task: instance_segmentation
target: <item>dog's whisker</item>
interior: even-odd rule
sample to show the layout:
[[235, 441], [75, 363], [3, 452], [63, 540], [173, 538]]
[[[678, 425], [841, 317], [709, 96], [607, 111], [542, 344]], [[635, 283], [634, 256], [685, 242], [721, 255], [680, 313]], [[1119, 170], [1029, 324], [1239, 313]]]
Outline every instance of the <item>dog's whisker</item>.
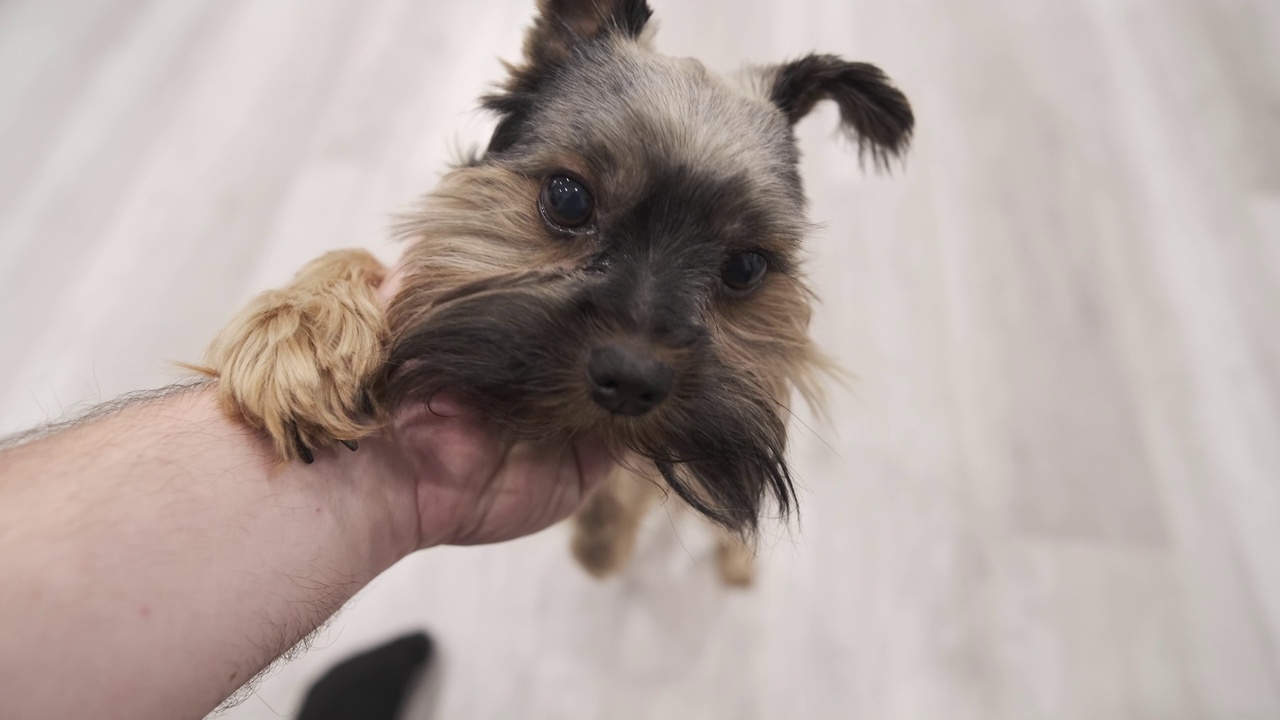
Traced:
[[753, 385], [759, 391], [766, 401], [771, 403], [806, 430], [811, 436], [816, 438], [836, 456], [843, 458], [833, 445], [800, 417], [796, 412], [791, 409], [788, 403], [767, 393], [760, 383], [749, 378], [743, 378], [743, 381]]

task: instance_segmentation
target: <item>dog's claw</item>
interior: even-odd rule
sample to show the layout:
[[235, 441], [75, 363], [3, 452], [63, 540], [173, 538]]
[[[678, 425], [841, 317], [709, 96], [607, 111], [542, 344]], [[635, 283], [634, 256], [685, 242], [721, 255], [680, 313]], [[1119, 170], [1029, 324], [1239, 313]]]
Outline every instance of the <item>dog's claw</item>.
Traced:
[[304, 443], [296, 427], [291, 427], [295, 446], [301, 458], [305, 463], [310, 464], [314, 463], [315, 458], [313, 452]]
[[354, 440], [343, 440], [339, 441], [350, 450], [353, 451], [357, 451], [359, 446], [358, 441]]
[[362, 413], [367, 416], [373, 416], [375, 413], [375, 408], [371, 394], [367, 390], [361, 392], [359, 404], [359, 408]]

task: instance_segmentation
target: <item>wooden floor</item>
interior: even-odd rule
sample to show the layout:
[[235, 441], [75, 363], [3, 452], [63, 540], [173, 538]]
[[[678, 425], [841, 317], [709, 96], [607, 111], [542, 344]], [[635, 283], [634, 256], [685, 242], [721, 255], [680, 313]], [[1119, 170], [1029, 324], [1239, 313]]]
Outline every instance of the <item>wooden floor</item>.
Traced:
[[[660, 48], [723, 68], [821, 49], [883, 64], [917, 105], [918, 139], [906, 173], [868, 178], [833, 136], [835, 114], [827, 107], [800, 130], [814, 215], [826, 228], [812, 244], [812, 273], [823, 300], [817, 336], [859, 379], [854, 390], [833, 393], [834, 420], [795, 427], [794, 458], [805, 488], [802, 525], [769, 534], [759, 587], [743, 594], [716, 585], [709, 538], [699, 527], [654, 515], [630, 575], [601, 585], [585, 579], [567, 557], [563, 527], [508, 546], [431, 550], [401, 564], [354, 601], [303, 658], [282, 669], [227, 718], [276, 720], [296, 710], [301, 686], [336, 659], [407, 629], [428, 628], [440, 642], [440, 674], [414, 704], [414, 718], [797, 718], [938, 719], [1280, 718], [1280, 4], [1270, 0], [697, 0], [656, 0]], [[177, 377], [167, 361], [193, 358], [236, 306], [325, 249], [362, 244], [389, 258], [387, 219], [433, 183], [452, 148], [482, 138], [490, 121], [473, 112], [474, 99], [516, 53], [532, 0], [0, 0], [0, 432], [18, 429], [95, 400]]]

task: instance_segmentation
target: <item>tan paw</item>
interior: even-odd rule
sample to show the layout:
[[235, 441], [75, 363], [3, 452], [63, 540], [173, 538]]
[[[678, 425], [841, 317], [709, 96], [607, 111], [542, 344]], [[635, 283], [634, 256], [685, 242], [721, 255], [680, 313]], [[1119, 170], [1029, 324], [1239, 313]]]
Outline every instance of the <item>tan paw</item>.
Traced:
[[754, 552], [743, 540], [735, 536], [726, 534], [721, 537], [717, 550], [717, 561], [721, 579], [726, 585], [738, 587], [746, 587], [752, 584], [755, 574], [755, 563]]
[[634, 551], [640, 524], [657, 495], [657, 486], [652, 479], [636, 474], [631, 468], [634, 462], [620, 465], [588, 497], [574, 517], [574, 528], [571, 548], [575, 557], [587, 572], [597, 578], [603, 578], [618, 572], [626, 566]]
[[600, 492], [592, 495], [576, 515], [571, 547], [574, 556], [585, 570], [594, 577], [602, 579], [619, 571], [626, 565], [632, 553], [635, 540], [635, 523], [617, 497], [608, 492]]
[[593, 537], [575, 534], [571, 547], [575, 558], [588, 573], [598, 579], [603, 579], [617, 573], [626, 565], [631, 553], [629, 549], [615, 537], [607, 537], [599, 536]]
[[226, 326], [209, 349], [207, 373], [217, 377], [219, 399], [226, 412], [267, 433], [281, 459], [312, 461], [311, 449], [328, 446], [336, 441], [348, 441], [354, 450], [354, 441], [368, 434], [376, 423], [366, 391], [370, 380], [384, 362], [388, 331], [376, 289], [386, 274], [383, 266], [366, 251], [346, 250], [329, 253], [306, 266], [288, 287], [259, 295]]

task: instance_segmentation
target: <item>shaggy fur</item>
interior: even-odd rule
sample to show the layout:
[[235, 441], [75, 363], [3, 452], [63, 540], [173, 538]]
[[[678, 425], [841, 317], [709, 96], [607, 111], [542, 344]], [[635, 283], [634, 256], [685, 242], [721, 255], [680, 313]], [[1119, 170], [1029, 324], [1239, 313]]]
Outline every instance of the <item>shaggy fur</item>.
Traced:
[[[644, 32], [651, 12], [644, 0], [542, 0], [523, 55], [499, 91], [483, 101], [500, 119], [486, 153], [449, 173], [399, 228], [406, 242], [401, 286], [384, 315], [373, 294], [383, 272], [367, 255], [328, 256], [306, 270], [292, 286], [257, 299], [216, 341], [209, 360], [228, 410], [270, 433], [283, 457], [293, 458], [326, 441], [355, 439], [374, 427], [359, 400], [368, 391], [380, 408], [448, 389], [462, 392], [504, 433], [517, 440], [563, 440], [588, 432], [601, 433], [623, 465], [579, 513], [574, 553], [596, 575], [619, 569], [630, 551], [638, 521], [663, 486], [725, 531], [720, 564], [728, 582], [750, 580], [749, 542], [767, 499], [785, 516], [796, 500], [785, 456], [788, 407], [793, 388], [815, 399], [814, 372], [825, 366], [808, 335], [811, 295], [800, 269], [801, 246], [809, 229], [792, 127], [822, 99], [839, 105], [843, 127], [881, 164], [905, 150], [914, 121], [906, 99], [875, 66], [817, 55], [724, 78], [694, 60], [665, 57], [650, 50]], [[594, 348], [623, 346], [668, 370], [673, 379], [669, 394], [649, 412], [621, 415], [594, 400], [586, 366]], [[552, 221], [542, 198], [551, 178], [570, 178], [595, 199], [589, 223], [570, 230]], [[723, 277], [728, 263], [746, 253], [764, 260], [768, 268], [754, 287], [734, 290]]]
[[384, 363], [388, 338], [386, 320], [376, 290], [386, 276], [385, 267], [364, 250], [340, 250], [325, 255], [307, 265], [288, 286], [259, 295], [222, 330], [207, 352], [206, 366], [193, 366], [196, 371], [219, 379], [218, 397], [225, 412], [267, 433], [282, 460], [310, 459], [310, 449], [341, 440], [354, 441], [368, 434], [376, 424], [364, 395], [368, 384]]

